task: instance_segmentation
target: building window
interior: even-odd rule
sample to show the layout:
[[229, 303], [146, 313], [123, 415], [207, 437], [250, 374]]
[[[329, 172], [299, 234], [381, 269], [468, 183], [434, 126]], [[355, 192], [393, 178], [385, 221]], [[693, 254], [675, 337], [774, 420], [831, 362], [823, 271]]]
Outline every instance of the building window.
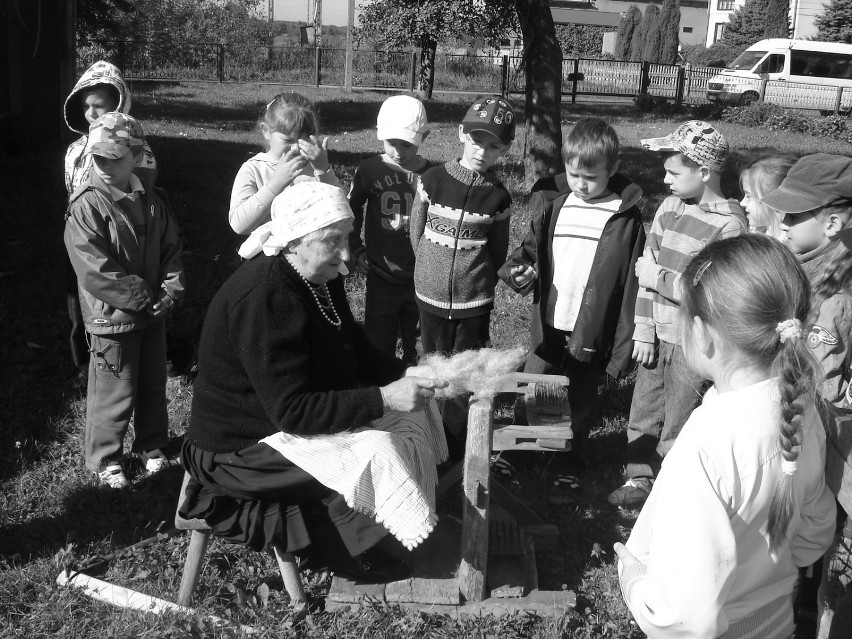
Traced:
[[693, 31], [693, 27], [685, 27], [687, 26], [683, 27], [683, 33], [692, 33]]
[[726, 23], [717, 23], [715, 26], [714, 32], [713, 43], [718, 42], [723, 36], [726, 25]]
[[717, 0], [717, 10], [722, 11], [732, 11], [734, 8], [735, 0]]

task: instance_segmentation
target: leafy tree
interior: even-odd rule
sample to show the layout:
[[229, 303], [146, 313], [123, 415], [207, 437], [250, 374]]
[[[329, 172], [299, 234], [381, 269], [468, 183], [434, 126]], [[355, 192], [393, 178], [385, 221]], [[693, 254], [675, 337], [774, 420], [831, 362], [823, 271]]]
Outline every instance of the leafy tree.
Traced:
[[787, 38], [790, 36], [789, 17], [789, 0], [769, 0], [767, 5], [766, 22], [764, 33], [764, 37], [769, 38]]
[[746, 0], [744, 4], [732, 13], [721, 40], [725, 44], [734, 48], [739, 48], [741, 52], [756, 42], [764, 38], [767, 21], [767, 12], [769, 0]]
[[644, 61], [659, 62], [659, 53], [662, 42], [660, 27], [660, 15], [659, 6], [655, 4], [651, 4], [646, 8], [642, 23], [646, 23], [645, 29], [642, 35], [642, 40], [639, 45], [641, 51], [639, 60]]
[[645, 53], [645, 47], [648, 36], [658, 17], [659, 11], [658, 7], [653, 4], [649, 4], [646, 8], [641, 21], [634, 34], [631, 44], [630, 60], [636, 62], [643, 61]]
[[658, 62], [665, 64], [676, 64], [678, 60], [680, 25], [681, 14], [678, 0], [664, 0], [660, 14], [659, 23], [659, 28], [661, 44], [658, 50], [659, 52]]
[[568, 24], [555, 26], [557, 36], [563, 55], [570, 57], [593, 58], [601, 58], [604, 34], [612, 30], [610, 27], [587, 25]]
[[105, 40], [118, 40], [126, 37], [127, 30], [134, 13], [132, 0], [78, 0], [77, 5], [75, 30], [78, 41]]
[[356, 40], [361, 43], [368, 39], [382, 47], [393, 48], [407, 47], [413, 45], [420, 49], [420, 90], [427, 98], [431, 98], [434, 79], [434, 61], [438, 43], [461, 36], [469, 38], [481, 38], [493, 46], [499, 45], [499, 40], [508, 32], [517, 27], [513, 6], [506, 0], [491, 0], [480, 6], [465, 0], [375, 0], [361, 6], [360, 25], [356, 31]]
[[622, 18], [618, 28], [615, 50], [615, 57], [619, 60], [627, 60], [630, 58], [631, 44], [642, 19], [642, 14], [637, 5], [632, 4]]
[[848, 0], [831, 0], [822, 13], [814, 21], [817, 28], [816, 40], [852, 44], [852, 2]]

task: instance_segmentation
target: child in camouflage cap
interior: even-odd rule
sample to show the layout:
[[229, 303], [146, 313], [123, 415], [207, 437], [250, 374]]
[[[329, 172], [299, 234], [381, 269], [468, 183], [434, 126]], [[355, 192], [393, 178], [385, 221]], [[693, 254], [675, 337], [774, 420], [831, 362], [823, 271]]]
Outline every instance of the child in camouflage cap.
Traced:
[[104, 485], [119, 489], [129, 484], [122, 465], [123, 440], [132, 416], [135, 432], [133, 448], [150, 474], [171, 464], [162, 450], [168, 443], [168, 422], [165, 393], [166, 375], [166, 337], [164, 321], [184, 292], [184, 281], [179, 230], [168, 207], [153, 186], [153, 175], [135, 171], [143, 160], [145, 140], [140, 124], [133, 118], [118, 111], [104, 114], [91, 124], [86, 149], [93, 157], [93, 170], [72, 197], [66, 215], [65, 244], [78, 281], [82, 313], [91, 352], [88, 381], [85, 444], [86, 465]]

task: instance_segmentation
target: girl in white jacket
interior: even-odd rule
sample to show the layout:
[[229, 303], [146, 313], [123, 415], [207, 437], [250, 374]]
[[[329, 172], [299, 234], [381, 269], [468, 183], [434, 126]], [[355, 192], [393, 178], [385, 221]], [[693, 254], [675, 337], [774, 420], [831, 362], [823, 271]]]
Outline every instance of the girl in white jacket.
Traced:
[[683, 275], [683, 343], [688, 366], [715, 384], [689, 419], [669, 455], [625, 545], [616, 544], [622, 593], [637, 623], [649, 637], [736, 638], [787, 638], [793, 635], [792, 591], [798, 567], [811, 565], [829, 546], [835, 527], [834, 497], [824, 482], [825, 435], [814, 405], [820, 372], [803, 338], [802, 323], [807, 321], [810, 302], [809, 282], [793, 254], [766, 235], [748, 234], [711, 243], [693, 259]]

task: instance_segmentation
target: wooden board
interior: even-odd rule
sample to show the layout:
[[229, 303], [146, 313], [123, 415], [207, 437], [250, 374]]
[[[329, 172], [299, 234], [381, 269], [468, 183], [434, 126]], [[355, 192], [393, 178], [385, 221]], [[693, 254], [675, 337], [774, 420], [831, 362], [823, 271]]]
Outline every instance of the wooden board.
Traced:
[[573, 432], [570, 426], [571, 422], [570, 420], [556, 424], [550, 424], [542, 426], [510, 425], [495, 427], [493, 436], [492, 450], [509, 450], [568, 451], [572, 449]]
[[372, 585], [358, 584], [345, 577], [334, 575], [326, 601], [338, 604], [355, 604], [369, 599], [399, 603], [409, 603], [458, 605], [460, 601], [457, 573], [460, 555], [460, 536], [461, 526], [449, 518], [441, 518], [432, 534], [417, 548], [411, 553], [410, 562], [412, 577], [401, 581]]
[[[536, 590], [521, 598], [488, 598], [478, 602], [466, 602], [459, 605], [425, 604], [401, 602], [397, 604], [401, 609], [408, 611], [418, 611], [436, 614], [445, 614], [455, 618], [476, 617], [486, 614], [498, 616], [528, 613], [544, 617], [554, 618], [563, 616], [576, 606], [576, 594], [571, 590], [555, 591], [539, 591]], [[352, 603], [347, 603], [328, 600], [325, 609], [330, 612], [351, 607]]]
[[485, 576], [487, 572], [489, 527], [488, 516], [490, 481], [490, 458], [492, 439], [492, 402], [490, 398], [472, 398], [470, 402], [463, 477], [462, 484], [465, 497], [463, 505], [463, 523], [461, 541], [461, 561], [459, 567], [459, 589], [463, 597], [468, 601], [481, 601], [486, 595]]
[[535, 560], [535, 552], [532, 540], [529, 536], [521, 535], [519, 554], [513, 556], [507, 554], [492, 556], [489, 560], [489, 569], [487, 580], [491, 598], [519, 598], [538, 589], [537, 570]]

